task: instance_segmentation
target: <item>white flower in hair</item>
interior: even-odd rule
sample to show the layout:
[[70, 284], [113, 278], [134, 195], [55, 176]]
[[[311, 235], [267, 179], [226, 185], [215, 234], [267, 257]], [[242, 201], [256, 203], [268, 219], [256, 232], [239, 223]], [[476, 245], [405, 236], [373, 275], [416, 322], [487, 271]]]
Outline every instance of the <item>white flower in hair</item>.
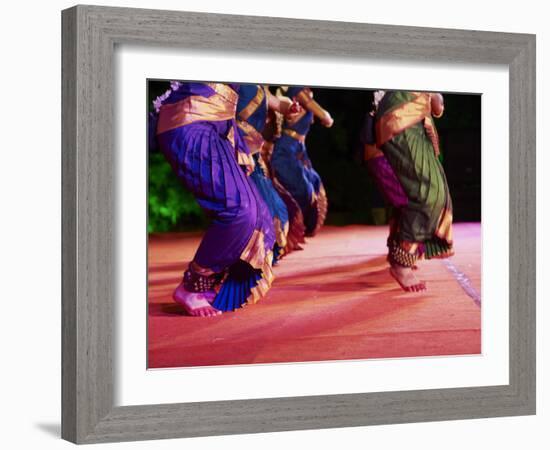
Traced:
[[378, 90], [374, 92], [374, 104], [377, 109], [378, 105], [384, 96], [385, 95], [385, 91], [383, 90]]
[[160, 107], [162, 106], [162, 101], [161, 97], [157, 97], [153, 102], [153, 104], [154, 108], [157, 113], [160, 111]]
[[170, 87], [172, 91], [176, 91], [177, 90], [181, 87], [182, 83], [178, 81], [171, 81]]
[[156, 112], [158, 113], [165, 100], [170, 96], [170, 94], [180, 88], [182, 84], [181, 83], [176, 81], [172, 81], [171, 84], [171, 89], [169, 89], [163, 94], [159, 96], [153, 101], [153, 105]]

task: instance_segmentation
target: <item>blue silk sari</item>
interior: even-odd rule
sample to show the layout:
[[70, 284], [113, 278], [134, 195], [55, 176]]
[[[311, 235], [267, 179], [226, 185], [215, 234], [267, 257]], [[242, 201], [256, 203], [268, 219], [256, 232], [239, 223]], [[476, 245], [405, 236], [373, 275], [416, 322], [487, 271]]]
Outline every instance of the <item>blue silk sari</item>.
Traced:
[[[306, 228], [306, 235], [311, 236], [315, 235], [324, 222], [327, 210], [327, 200], [325, 191], [320, 177], [313, 167], [307, 152], [305, 141], [308, 132], [313, 121], [313, 113], [304, 109], [301, 114], [290, 118], [286, 118], [284, 123], [281, 137], [276, 141], [271, 160], [274, 175], [278, 180], [297, 202], [302, 211]], [[299, 86], [290, 88], [286, 94], [290, 97], [296, 97], [305, 87]]]
[[273, 221], [276, 241], [274, 248], [274, 264], [283, 255], [287, 246], [287, 236], [289, 228], [289, 219], [287, 209], [285, 204], [275, 189], [271, 180], [268, 175], [268, 170], [260, 154], [264, 141], [262, 134], [266, 121], [268, 108], [266, 87], [253, 84], [240, 84], [239, 89], [239, 98], [237, 106], [237, 119], [238, 129], [243, 139], [247, 144], [250, 151], [253, 155], [255, 166], [250, 176], [259, 191], [269, 210]]

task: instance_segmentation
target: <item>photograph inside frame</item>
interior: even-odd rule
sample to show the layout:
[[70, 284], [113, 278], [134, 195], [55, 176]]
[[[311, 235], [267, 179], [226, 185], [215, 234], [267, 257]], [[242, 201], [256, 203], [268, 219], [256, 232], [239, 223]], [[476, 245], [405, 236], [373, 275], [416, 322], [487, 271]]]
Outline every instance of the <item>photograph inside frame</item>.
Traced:
[[356, 89], [171, 80], [147, 80], [148, 140], [148, 260], [147, 357], [149, 370], [164, 368], [481, 354], [481, 95], [382, 89]]

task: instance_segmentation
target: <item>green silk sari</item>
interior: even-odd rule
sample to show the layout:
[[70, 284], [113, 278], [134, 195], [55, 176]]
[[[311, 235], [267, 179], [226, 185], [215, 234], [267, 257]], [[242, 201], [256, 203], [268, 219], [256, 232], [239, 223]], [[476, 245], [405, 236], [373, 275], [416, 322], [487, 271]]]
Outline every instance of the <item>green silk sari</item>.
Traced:
[[390, 258], [393, 250], [402, 256], [395, 261], [403, 265], [413, 265], [417, 258], [440, 258], [452, 255], [452, 202], [443, 168], [438, 158], [439, 152], [439, 142], [431, 114], [431, 96], [427, 93], [400, 91], [387, 91], [378, 106], [375, 123], [377, 147], [381, 149], [396, 175], [407, 197], [407, 203], [396, 211], [389, 238]]

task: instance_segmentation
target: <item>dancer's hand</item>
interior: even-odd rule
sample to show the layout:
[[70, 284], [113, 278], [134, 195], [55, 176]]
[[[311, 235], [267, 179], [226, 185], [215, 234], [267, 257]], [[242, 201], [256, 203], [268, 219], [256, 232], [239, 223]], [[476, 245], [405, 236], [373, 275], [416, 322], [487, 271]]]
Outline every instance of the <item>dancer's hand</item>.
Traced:
[[326, 115], [325, 113], [324, 117], [320, 119], [321, 124], [328, 128], [329, 128], [333, 125], [334, 121], [328, 112], [325, 111]]
[[291, 107], [293, 103], [291, 99], [287, 97], [278, 97], [279, 103], [279, 107], [278, 111], [284, 115], [288, 112]]
[[430, 96], [431, 107], [432, 115], [437, 118], [441, 117], [444, 111], [444, 101], [443, 96], [439, 93], [431, 93]]
[[295, 98], [302, 106], [313, 113], [315, 117], [317, 117], [321, 123], [323, 125], [328, 128], [332, 126], [334, 122], [329, 112], [327, 111], [313, 99], [313, 94], [310, 88], [306, 88], [301, 90]]
[[285, 96], [276, 96], [267, 91], [267, 95], [268, 105], [269, 109], [282, 113], [284, 115], [286, 115], [290, 108], [293, 102], [291, 99]]

